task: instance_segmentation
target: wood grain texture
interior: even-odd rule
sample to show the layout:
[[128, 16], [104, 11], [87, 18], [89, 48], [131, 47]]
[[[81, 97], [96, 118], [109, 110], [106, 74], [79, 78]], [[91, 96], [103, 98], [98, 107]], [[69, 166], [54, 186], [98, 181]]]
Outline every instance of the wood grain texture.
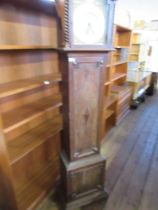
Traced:
[[31, 152], [36, 148], [41, 145], [48, 139], [52, 137], [57, 133], [59, 133], [62, 129], [62, 119], [60, 115], [58, 116], [54, 116], [54, 119], [49, 120], [45, 121], [39, 125], [32, 129], [31, 129], [22, 135], [13, 140], [7, 144], [9, 156], [10, 158], [10, 164], [13, 164], [23, 157], [27, 155]]
[[[100, 70], [96, 69], [97, 61], [98, 57], [87, 57], [85, 60], [85, 57], [77, 57], [78, 66], [69, 74], [71, 74], [73, 90], [71, 90], [72, 97], [70, 100], [70, 106], [73, 107], [72, 113], [74, 117], [72, 124], [73, 124], [74, 134], [73, 133], [74, 139], [74, 145], [75, 153], [79, 155], [79, 156], [87, 152], [88, 154], [92, 150], [98, 147], [97, 138], [98, 140], [98, 129], [97, 125], [99, 116], [99, 108], [98, 106], [100, 94], [99, 95], [100, 87]], [[80, 143], [84, 140], [84, 145]]]
[[42, 1], [17, 1], [8, 0], [0, 2], [0, 76], [0, 164], [0, 209], [11, 210], [18, 210], [33, 209], [55, 184], [59, 175], [60, 132], [62, 129], [61, 105], [62, 107], [61, 86], [61, 75], [59, 71], [59, 62], [57, 50], [58, 42], [58, 28], [57, 24], [58, 20], [56, 14], [54, 3]]
[[[143, 195], [143, 193], [146, 188], [145, 186], [148, 185], [148, 179], [150, 172], [153, 159], [155, 152], [155, 147], [157, 143], [157, 134], [158, 136], [157, 127], [157, 119], [153, 116], [157, 114], [157, 110], [156, 106], [157, 102], [157, 98], [155, 97], [152, 102], [148, 101], [138, 112], [132, 114], [133, 116], [129, 115], [127, 119], [122, 125], [122, 129], [126, 131], [124, 132], [118, 131], [115, 138], [114, 142], [118, 142], [115, 147], [114, 157], [109, 163], [109, 168], [107, 172], [107, 183], [109, 191], [111, 191], [111, 195], [106, 205], [105, 209], [113, 209], [134, 210], [140, 208], [140, 203], [145, 202]], [[156, 210], [157, 208], [155, 204], [155, 208], [151, 207]], [[109, 158], [110, 156], [110, 150], [109, 152]], [[118, 139], [119, 136], [122, 137]]]
[[123, 27], [119, 25], [115, 25], [115, 29], [114, 31], [115, 35], [114, 40], [114, 46], [117, 47], [128, 47], [126, 48], [130, 47], [131, 37], [131, 29], [124, 27]]
[[[7, 149], [5, 144], [5, 140], [2, 128], [3, 127], [1, 117], [0, 119], [0, 208], [3, 209], [9, 210], [10, 209], [16, 210], [17, 208], [17, 206], [14, 192], [14, 188], [12, 182], [12, 177], [11, 170], [9, 166], [9, 161], [7, 153]], [[8, 201], [10, 202], [5, 202]]]
[[[63, 65], [62, 69], [67, 67], [67, 73], [65, 70], [63, 73], [63, 89], [64, 101], [66, 101], [66, 105], [64, 107], [64, 132], [70, 132], [64, 135], [63, 142], [64, 151], [65, 149], [68, 154], [69, 158], [73, 160], [86, 156], [98, 153], [99, 151], [99, 144], [98, 140], [100, 133], [99, 134], [98, 124], [100, 121], [100, 115], [103, 109], [100, 107], [104, 104], [102, 103], [103, 97], [103, 74], [104, 64], [106, 57], [102, 53], [98, 54], [86, 54], [88, 53], [81, 54], [77, 53], [75, 54], [68, 54], [68, 56], [62, 57]], [[70, 60], [75, 60], [77, 64], [73, 64]], [[67, 143], [69, 140], [70, 142], [69, 149]], [[70, 122], [66, 121], [70, 119]], [[103, 64], [100, 63], [103, 62]]]
[[[20, 160], [17, 162], [12, 166], [12, 170], [16, 192], [16, 196], [18, 200], [18, 203], [19, 209], [26, 209], [40, 198], [40, 196], [45, 196], [55, 183], [59, 175], [59, 164], [60, 142], [60, 136], [61, 135], [57, 134], [53, 137], [51, 137], [41, 145], [40, 145], [33, 150], [29, 155], [30, 156], [25, 156]], [[26, 174], [25, 167], [27, 163], [27, 172]]]
[[6, 133], [11, 131], [11, 130], [16, 128], [31, 120], [39, 115], [40, 115], [47, 110], [52, 109], [58, 107], [62, 105], [60, 95], [57, 95], [53, 97], [49, 97], [39, 100], [36, 101], [38, 102], [30, 103], [28, 104], [17, 108], [17, 109], [12, 110], [3, 114], [2, 116], [4, 124], [4, 132]]
[[8, 4], [12, 6], [12, 7], [16, 6], [14, 7], [22, 9], [26, 10], [26, 9], [37, 13], [38, 12], [49, 15], [53, 16], [57, 16], [56, 8], [54, 2], [46, 1], [46, 2], [34, 0], [33, 2], [30, 2], [26, 0], [3, 0], [0, 2], [1, 6], [5, 5], [9, 5]]
[[51, 84], [56, 83], [61, 81], [61, 75], [59, 74], [54, 74], [56, 75], [50, 74], [46, 74], [48, 75], [44, 75], [35, 77], [28, 79], [14, 81], [9, 83], [1, 84], [0, 87], [0, 98], [6, 97], [9, 96], [20, 93], [33, 89], [35, 89], [41, 87], [47, 86]]
[[[104, 85], [103, 80], [103, 76], [107, 55], [97, 51], [92, 53], [82, 51], [84, 52], [61, 52], [60, 57], [61, 62], [59, 67], [62, 69], [63, 85], [63, 98], [65, 103], [63, 107], [64, 125], [62, 144], [63, 151], [61, 158], [61, 197], [63, 206], [62, 209], [71, 209], [88, 204], [92, 202], [103, 198], [107, 198], [107, 194], [104, 188], [104, 182], [105, 166], [106, 160], [100, 156], [99, 152], [100, 150], [99, 140], [100, 136], [100, 132], [99, 128], [101, 123], [101, 116], [103, 108], [103, 91]], [[97, 179], [99, 175], [101, 179]], [[98, 158], [96, 162], [96, 157]]]
[[[120, 123], [129, 112], [129, 105], [131, 98], [131, 93], [132, 95], [130, 88], [126, 87], [125, 86], [127, 77], [128, 65], [128, 53], [130, 45], [131, 36], [132, 30], [127, 28], [119, 25], [115, 25], [113, 32], [113, 45], [115, 49], [114, 51], [108, 53], [108, 63], [105, 69], [105, 74], [104, 78], [105, 84], [104, 90], [105, 100], [105, 104], [104, 109], [107, 105], [107, 110], [109, 107], [109, 99], [113, 97], [114, 94], [116, 98], [116, 103], [115, 101], [116, 106], [113, 105], [112, 109], [115, 113], [112, 118], [109, 114], [109, 118], [104, 119], [104, 116], [102, 116], [102, 125], [101, 129], [102, 131], [102, 135], [101, 140], [103, 140], [103, 138], [116, 124]], [[113, 87], [113, 86], [116, 86], [115, 91]]]
[[[57, 23], [56, 19], [43, 14], [35, 14], [35, 13], [30, 11], [30, 12], [23, 10], [18, 9], [17, 7], [9, 6], [5, 6], [0, 8], [0, 22], [2, 29], [1, 27], [0, 34], [0, 45], [24, 45], [28, 46], [33, 45], [41, 46], [41, 48], [44, 44], [46, 46], [57, 47]], [[14, 33], [11, 32], [14, 30]], [[9, 35], [12, 34], [12, 36]]]
[[0, 79], [0, 84], [1, 84], [22, 80], [27, 79], [31, 79], [31, 78], [35, 79], [35, 77], [44, 76], [48, 74], [54, 74], [58, 73], [58, 58], [57, 53], [49, 52], [37, 51], [39, 52], [31, 52], [3, 53], [0, 54], [0, 63], [1, 67], [0, 70], [0, 74], [2, 75]]

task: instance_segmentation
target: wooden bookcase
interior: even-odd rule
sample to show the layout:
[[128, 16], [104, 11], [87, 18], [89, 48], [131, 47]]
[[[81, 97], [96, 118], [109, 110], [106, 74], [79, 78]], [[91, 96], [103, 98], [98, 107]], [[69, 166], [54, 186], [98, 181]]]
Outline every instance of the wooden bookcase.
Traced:
[[113, 52], [109, 53], [108, 61], [108, 65], [106, 67], [105, 72], [105, 76], [104, 91], [105, 101], [107, 101], [104, 107], [103, 121], [102, 132], [102, 138], [103, 138], [109, 129], [120, 122], [126, 115], [129, 111], [129, 105], [131, 98], [131, 87], [128, 86], [126, 82], [128, 69], [128, 63], [129, 53], [131, 38], [131, 33], [132, 33], [131, 29], [126, 28], [118, 25], [115, 25], [114, 29], [113, 38], [113, 44], [114, 48]]
[[34, 12], [33, 9], [25, 9], [8, 4], [0, 7], [0, 76], [0, 135], [1, 133], [0, 143], [0, 209], [13, 210], [17, 210], [33, 209], [36, 205], [55, 184], [59, 174], [60, 131], [62, 130], [62, 123], [61, 110], [62, 106], [61, 87], [61, 74], [59, 70], [58, 57], [56, 50], [58, 46], [57, 24], [57, 20], [56, 16], [49, 15], [41, 10]]
[[149, 86], [150, 84], [151, 76], [151, 72], [148, 72], [145, 66], [147, 55], [147, 47], [144, 41], [143, 40], [143, 35], [142, 33], [133, 31], [132, 35], [130, 51], [129, 56], [128, 71], [128, 75], [127, 80], [129, 84], [132, 88], [132, 99], [135, 100], [141, 96]]
[[143, 71], [145, 66], [145, 63], [147, 55], [147, 48], [145, 42], [144, 42], [142, 37], [144, 36], [142, 34], [137, 32], [133, 32], [132, 34], [130, 50], [129, 51], [129, 63], [128, 70], [139, 70]]

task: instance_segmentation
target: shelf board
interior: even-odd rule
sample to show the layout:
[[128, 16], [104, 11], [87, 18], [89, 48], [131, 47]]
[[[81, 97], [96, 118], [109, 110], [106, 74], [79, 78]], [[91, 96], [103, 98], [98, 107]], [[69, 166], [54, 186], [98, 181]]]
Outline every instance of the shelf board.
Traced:
[[43, 98], [34, 102], [27, 104], [10, 111], [3, 113], [2, 112], [2, 117], [4, 129], [4, 133], [6, 133], [20, 126], [25, 124], [25, 123], [29, 122], [37, 117], [42, 115], [48, 111], [52, 110], [55, 108], [62, 106], [61, 97], [61, 95], [60, 94], [56, 94], [56, 95]]
[[128, 45], [121, 45], [123, 46], [119, 45], [115, 45], [117, 46], [113, 47], [117, 49], [124, 48], [122, 49], [126, 48], [130, 48], [130, 46]]
[[112, 82], [113, 82], [121, 78], [126, 77], [126, 74], [124, 73], [114, 73], [112, 77]]
[[111, 82], [110, 81], [106, 81], [104, 84], [105, 86], [110, 84]]
[[120, 61], [114, 62], [110, 65], [112, 66], [119, 65], [123, 64], [128, 63], [128, 60], [124, 60], [126, 61]]
[[110, 64], [108, 64], [107, 63], [106, 68], [108, 68], [112, 65]]
[[139, 53], [129, 53], [129, 55], [139, 55]]
[[109, 96], [105, 96], [104, 101], [104, 109], [106, 109], [110, 106], [117, 101], [117, 100], [116, 96], [111, 96], [113, 95]]
[[1, 98], [9, 96], [20, 93], [33, 89], [44, 86], [49, 85], [54, 83], [59, 82], [62, 80], [60, 74], [46, 74], [48, 75], [44, 75], [32, 78], [20, 80], [8, 83], [2, 84], [0, 84], [0, 98]]
[[111, 92], [119, 95], [128, 94], [130, 91], [131, 93], [131, 87], [129, 86], [122, 86], [124, 85], [121, 86], [117, 85], [113, 85], [111, 88]]
[[59, 133], [62, 129], [62, 117], [59, 115], [57, 116], [51, 120], [44, 121], [43, 123], [32, 129], [20, 136], [7, 143], [9, 155], [11, 165], [15, 164], [17, 161], [24, 157], [36, 148], [52, 137], [57, 133]]
[[109, 109], [106, 109], [104, 112], [104, 118], [105, 120], [112, 116], [114, 113], [114, 111]]
[[10, 50], [8, 51], [17, 50], [42, 50], [40, 49], [47, 50], [56, 50], [58, 49], [49, 45], [42, 45], [44, 46], [40, 45], [0, 45], [0, 51]]
[[134, 42], [132, 42], [132, 45], [144, 45], [144, 43]]
[[125, 27], [118, 24], [115, 25], [118, 32], [131, 32], [133, 30], [131, 28]]
[[147, 84], [144, 88], [146, 90], [151, 86]]

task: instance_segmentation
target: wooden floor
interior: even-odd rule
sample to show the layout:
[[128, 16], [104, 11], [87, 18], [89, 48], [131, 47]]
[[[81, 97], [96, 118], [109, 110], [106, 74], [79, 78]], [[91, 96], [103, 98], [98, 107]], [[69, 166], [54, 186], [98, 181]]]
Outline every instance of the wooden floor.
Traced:
[[[153, 96], [148, 98], [145, 103], [140, 106], [136, 111], [131, 111], [130, 113], [119, 126], [116, 127], [106, 138], [106, 140], [102, 147], [102, 154], [106, 155], [107, 159], [107, 175], [106, 186], [110, 194], [109, 198], [106, 203], [99, 205], [98, 204], [85, 207], [84, 210], [158, 210], [158, 95]], [[43, 204], [39, 210], [58, 210], [55, 204], [49, 198]]]

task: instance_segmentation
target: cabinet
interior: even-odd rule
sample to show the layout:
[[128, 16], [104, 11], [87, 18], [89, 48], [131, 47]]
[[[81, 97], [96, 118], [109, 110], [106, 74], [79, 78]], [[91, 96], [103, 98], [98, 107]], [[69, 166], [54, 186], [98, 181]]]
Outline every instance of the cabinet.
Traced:
[[[44, 11], [49, 5], [45, 4], [45, 7], [40, 7], [40, 11], [34, 12], [34, 8], [29, 4], [27, 8], [23, 9], [23, 5], [17, 7], [13, 3], [1, 5], [0, 12], [0, 76], [0, 145], [0, 209], [13, 210], [17, 210], [33, 209], [45, 195], [55, 184], [59, 175], [60, 133], [62, 129], [62, 121], [61, 112], [62, 107], [61, 84], [62, 77], [59, 70], [58, 55], [56, 50], [58, 45], [57, 32], [57, 19], [54, 15], [53, 5], [51, 16]], [[39, 3], [36, 2], [38, 7]]]
[[128, 64], [129, 52], [131, 37], [131, 29], [126, 28], [119, 25], [115, 25], [113, 35], [113, 42], [114, 50], [108, 54], [108, 64], [105, 69], [104, 90], [104, 94], [106, 103], [105, 104], [103, 113], [102, 134], [102, 139], [109, 129], [119, 123], [129, 111], [129, 105], [131, 98], [131, 87], [127, 85], [126, 79], [127, 81]]

